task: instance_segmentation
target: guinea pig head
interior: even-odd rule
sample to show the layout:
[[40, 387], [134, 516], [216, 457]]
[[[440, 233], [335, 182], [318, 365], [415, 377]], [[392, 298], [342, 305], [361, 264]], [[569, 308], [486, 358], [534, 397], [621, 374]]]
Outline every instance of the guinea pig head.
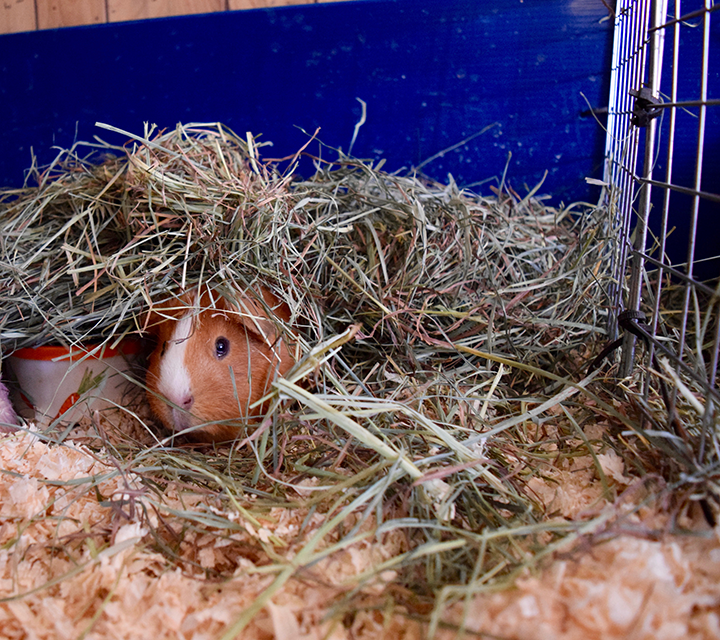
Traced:
[[[210, 293], [206, 291], [200, 296], [188, 294], [155, 306], [148, 316], [148, 331], [156, 336], [157, 345], [149, 359], [147, 376], [148, 400], [153, 413], [171, 430], [176, 432], [188, 430], [188, 435], [196, 439], [210, 441], [230, 440], [237, 436], [239, 421], [259, 414], [264, 408], [258, 401], [269, 392], [274, 378], [287, 372], [294, 364], [286, 339], [276, 323], [278, 319], [289, 321], [290, 309], [267, 290], [262, 289], [263, 303], [250, 295], [238, 295], [236, 305], [218, 297], [213, 302]], [[234, 420], [235, 425], [221, 423]]]

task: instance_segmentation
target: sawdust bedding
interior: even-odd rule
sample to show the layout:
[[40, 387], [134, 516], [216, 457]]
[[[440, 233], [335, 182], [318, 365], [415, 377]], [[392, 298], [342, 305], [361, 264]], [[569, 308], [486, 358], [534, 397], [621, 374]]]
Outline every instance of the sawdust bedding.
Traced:
[[[79, 443], [47, 444], [29, 431], [4, 436], [0, 448], [0, 545], [0, 636], [4, 638], [154, 638], [222, 638], [274, 579], [262, 571], [268, 560], [265, 543], [271, 538], [286, 546], [283, 554], [291, 565], [294, 550], [326, 520], [321, 511], [276, 509], [256, 528], [244, 521], [242, 528], [228, 535], [184, 535], [177, 551], [181, 561], [170, 567], [150, 532], [165, 529], [168, 544], [174, 530], [173, 510], [190, 507], [206, 514], [218, 507], [191, 488], [169, 484], [160, 500], [147, 495], [137, 477], [118, 468], [112, 457]], [[514, 588], [474, 595], [446, 606], [435, 630], [436, 638], [454, 638], [460, 625], [468, 631], [466, 637], [619, 639], [720, 638], [720, 529], [712, 531], [693, 512], [682, 513], [676, 523], [695, 533], [682, 536], [663, 534], [669, 520], [653, 502], [638, 510], [632, 508], [648, 496], [642, 483], [627, 475], [620, 457], [609, 453], [597, 456], [609, 481], [620, 495], [613, 505], [605, 501], [588, 455], [531, 480], [528, 487], [558, 519], [581, 519], [589, 513], [605, 513], [625, 532], [604, 542], [588, 530], [587, 540], [518, 579]], [[359, 594], [366, 606], [346, 616], [335, 606], [360, 583], [360, 575], [403, 550], [405, 539], [396, 530], [377, 539], [369, 536], [330, 554], [320, 562], [297, 572], [249, 622], [238, 637], [298, 640], [302, 638], [427, 638], [428, 622], [419, 618], [421, 603], [413, 612], [412, 597], [392, 589], [393, 570], [380, 573], [371, 584], [362, 584]], [[215, 568], [225, 577], [219, 581], [207, 577]], [[84, 480], [90, 476], [97, 480], [92, 491]]]

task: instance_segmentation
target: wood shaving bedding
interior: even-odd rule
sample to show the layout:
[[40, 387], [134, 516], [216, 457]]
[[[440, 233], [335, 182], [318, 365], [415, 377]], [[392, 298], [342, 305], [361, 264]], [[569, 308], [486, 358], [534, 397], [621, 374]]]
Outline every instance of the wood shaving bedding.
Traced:
[[[184, 539], [183, 566], [170, 567], [165, 557], [153, 551], [147, 525], [157, 526], [157, 515], [148, 518], [138, 480], [130, 473], [116, 474], [113, 466], [82, 444], [47, 445], [30, 432], [4, 437], [0, 445], [0, 521], [0, 637], [11, 639], [37, 638], [200, 639], [220, 638], [274, 578], [261, 570], [268, 560], [262, 553], [244, 555], [237, 548], [252, 547], [252, 540], [273, 535], [287, 542], [286, 558], [293, 558], [293, 539], [307, 512], [280, 510], [260, 530], [240, 532], [235, 541], [211, 536]], [[515, 589], [481, 594], [446, 607], [436, 638], [456, 638], [456, 631], [446, 628], [463, 623], [469, 632], [527, 640], [550, 638], [656, 639], [720, 637], [720, 531], [705, 531], [693, 536], [664, 536], [656, 541], [627, 534], [556, 559], [542, 570], [519, 578]], [[385, 604], [344, 617], [332, 609], [356, 584], [355, 577], [404, 549], [401, 536], [387, 536], [379, 543], [370, 537], [334, 553], [320, 563], [296, 573], [237, 637], [280, 640], [426, 637], [428, 625], [400, 606], [388, 607], [393, 572], [386, 572], [388, 586], [379, 581], [363, 587], [368, 599]], [[578, 469], [589, 468], [584, 460], [575, 460], [574, 469], [561, 470], [553, 481], [532, 480], [532, 490], [550, 505], [555, 502], [566, 517], [576, 516], [596, 499], [599, 490], [588, 474], [578, 487]], [[206, 570], [235, 563], [231, 579], [208, 579]], [[624, 470], [609, 455], [607, 473], [625, 479]], [[166, 490], [167, 507], [180, 504], [176, 487]], [[96, 490], [88, 491], [86, 477], [96, 477]], [[321, 526], [325, 516], [316, 513], [311, 527]], [[195, 495], [195, 508], [203, 507], [202, 500]], [[134, 510], [126, 501], [134, 495]]]

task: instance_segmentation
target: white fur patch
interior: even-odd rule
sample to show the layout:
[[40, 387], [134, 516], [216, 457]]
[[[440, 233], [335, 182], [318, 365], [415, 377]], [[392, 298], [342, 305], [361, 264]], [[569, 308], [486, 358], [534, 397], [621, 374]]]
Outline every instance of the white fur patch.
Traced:
[[172, 336], [165, 348], [165, 352], [161, 360], [158, 390], [172, 402], [181, 406], [184, 399], [192, 395], [191, 390], [191, 379], [184, 359], [187, 341], [192, 331], [193, 317], [189, 314], [178, 321]]

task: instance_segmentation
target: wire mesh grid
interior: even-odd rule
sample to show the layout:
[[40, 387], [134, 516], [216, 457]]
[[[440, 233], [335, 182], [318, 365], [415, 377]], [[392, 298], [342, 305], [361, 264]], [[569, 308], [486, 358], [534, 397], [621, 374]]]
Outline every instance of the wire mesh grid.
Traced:
[[[718, 391], [717, 368], [720, 345], [720, 172], [720, 96], [710, 95], [720, 87], [720, 16], [714, 0], [688, 2], [661, 0], [618, 0], [616, 8], [611, 84], [608, 114], [605, 176], [607, 204], [614, 219], [616, 244], [612, 257], [616, 283], [610, 299], [617, 312], [609, 329], [614, 338], [622, 331], [622, 355], [619, 374], [624, 379], [639, 369], [647, 373], [643, 378], [641, 398], [646, 404], [654, 389], [663, 392], [666, 429], [690, 455], [695, 468], [720, 465], [718, 441]], [[693, 404], [696, 420], [689, 421], [681, 406], [683, 402]]]

